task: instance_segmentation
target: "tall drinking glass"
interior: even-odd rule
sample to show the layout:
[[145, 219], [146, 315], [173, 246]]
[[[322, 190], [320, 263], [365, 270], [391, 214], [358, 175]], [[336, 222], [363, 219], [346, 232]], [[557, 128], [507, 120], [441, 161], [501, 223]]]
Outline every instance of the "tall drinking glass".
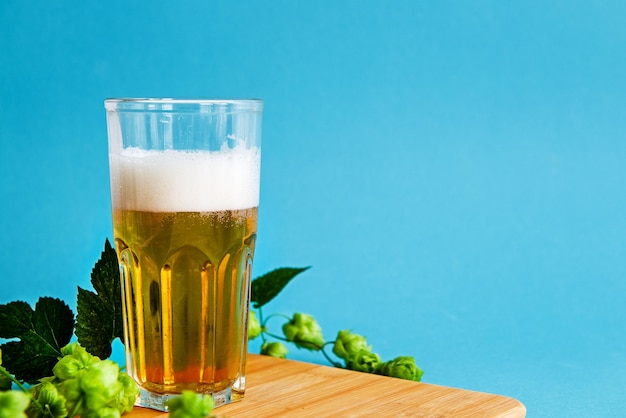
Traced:
[[164, 401], [187, 390], [213, 395], [216, 406], [238, 400], [244, 396], [246, 382], [247, 322], [252, 264], [256, 238], [259, 195], [262, 100], [109, 99], [105, 101], [107, 116], [114, 241], [120, 264], [127, 371], [139, 383], [141, 394], [136, 404], [165, 411]]

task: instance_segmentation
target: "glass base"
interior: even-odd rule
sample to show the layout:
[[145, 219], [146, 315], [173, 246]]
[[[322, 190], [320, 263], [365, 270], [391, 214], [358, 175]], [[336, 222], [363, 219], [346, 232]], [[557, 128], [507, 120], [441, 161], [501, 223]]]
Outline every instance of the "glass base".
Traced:
[[[166, 402], [170, 399], [180, 396], [180, 394], [163, 394], [150, 392], [144, 389], [140, 389], [140, 394], [135, 402], [135, 406], [138, 406], [166, 412], [168, 409]], [[230, 387], [218, 392], [205, 394], [205, 396], [212, 396], [214, 403], [214, 407], [217, 407], [241, 400], [244, 396], [244, 393], [235, 390], [231, 387]]]

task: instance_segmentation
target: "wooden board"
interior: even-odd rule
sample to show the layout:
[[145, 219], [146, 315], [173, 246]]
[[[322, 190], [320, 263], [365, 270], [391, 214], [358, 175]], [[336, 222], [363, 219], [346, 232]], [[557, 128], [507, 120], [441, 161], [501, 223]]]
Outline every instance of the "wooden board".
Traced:
[[[430, 418], [457, 417], [511, 418], [525, 417], [526, 410], [523, 404], [510, 397], [471, 391], [356, 372], [290, 360], [281, 360], [259, 355], [249, 355], [247, 371], [248, 388], [244, 400], [214, 409], [214, 414], [226, 418], [248, 417], [252, 418], [277, 417], [418, 417]], [[166, 418], [168, 414], [136, 407], [133, 411], [125, 416], [135, 418]]]

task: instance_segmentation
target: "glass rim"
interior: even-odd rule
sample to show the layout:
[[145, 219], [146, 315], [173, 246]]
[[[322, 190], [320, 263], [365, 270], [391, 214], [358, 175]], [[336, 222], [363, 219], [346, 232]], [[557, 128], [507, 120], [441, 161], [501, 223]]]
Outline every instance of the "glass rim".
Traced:
[[220, 108], [227, 107], [234, 110], [263, 111], [263, 100], [256, 98], [234, 98], [230, 99], [210, 98], [108, 98], [104, 100], [105, 109], [110, 111], [125, 110], [164, 111], [175, 111], [176, 109], [167, 107], [174, 106], [179, 110], [190, 106], [202, 108]]

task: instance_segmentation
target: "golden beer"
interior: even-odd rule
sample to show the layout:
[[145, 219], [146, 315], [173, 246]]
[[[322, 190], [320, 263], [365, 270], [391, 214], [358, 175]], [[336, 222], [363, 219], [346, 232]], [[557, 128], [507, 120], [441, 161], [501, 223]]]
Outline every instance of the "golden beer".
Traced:
[[260, 158], [259, 149], [233, 149], [215, 152], [157, 151], [128, 148], [110, 157], [114, 239], [120, 263], [126, 353], [128, 373], [138, 382], [141, 392], [140, 405], [162, 408], [164, 400], [187, 389], [200, 393], [212, 394], [218, 405], [240, 399], [245, 392], [245, 365], [247, 350], [247, 321], [251, 275], [257, 228]]
[[146, 390], [156, 393], [179, 393], [185, 389], [214, 394], [232, 386], [233, 399], [241, 396], [245, 387], [245, 355], [247, 351], [246, 323], [250, 279], [257, 227], [257, 208], [210, 212], [155, 212], [131, 210], [113, 210], [115, 243], [121, 263], [127, 350], [130, 354], [128, 373]]

